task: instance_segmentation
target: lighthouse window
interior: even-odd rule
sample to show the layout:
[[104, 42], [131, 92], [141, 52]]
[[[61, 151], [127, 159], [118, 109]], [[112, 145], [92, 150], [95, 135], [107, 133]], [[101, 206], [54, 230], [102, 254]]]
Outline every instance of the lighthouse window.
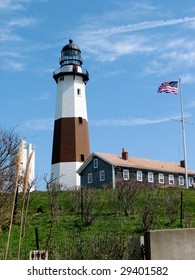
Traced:
[[85, 159], [84, 154], [81, 154], [80, 156], [81, 162], [84, 162]]
[[64, 77], [60, 77], [60, 81], [64, 81]]
[[77, 95], [80, 96], [81, 94], [81, 89], [78, 88], [77, 91]]
[[83, 121], [82, 117], [79, 117], [79, 124], [82, 124], [83, 122]]

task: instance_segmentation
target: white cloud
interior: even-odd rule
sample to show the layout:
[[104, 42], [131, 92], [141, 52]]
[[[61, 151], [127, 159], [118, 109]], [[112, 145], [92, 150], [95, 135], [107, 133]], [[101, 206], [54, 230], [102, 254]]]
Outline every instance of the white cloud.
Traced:
[[195, 108], [195, 98], [194, 100], [190, 100], [189, 105], [188, 103], [188, 108]]
[[195, 75], [191, 73], [187, 73], [187, 74], [182, 75], [181, 80], [182, 80], [182, 84], [186, 83], [190, 84], [188, 83], [195, 83]]
[[120, 23], [129, 21], [130, 17], [132, 19], [136, 19], [141, 16], [151, 14], [155, 12], [157, 14], [158, 7], [155, 2], [155, 6], [153, 6], [148, 3], [144, 1], [128, 1], [130, 0], [124, 1], [120, 1], [116, 0], [112, 2], [114, 7], [113, 10], [109, 10], [100, 14], [98, 14], [98, 17], [94, 18], [93, 16], [93, 19], [90, 15], [84, 16], [86, 21], [86, 22], [90, 22], [91, 27], [95, 30], [97, 30], [96, 25], [94, 29], [93, 26], [97, 24], [97, 23], [103, 25], [103, 24], [107, 25], [114, 20], [115, 24], [116, 22], [120, 22]]
[[13, 41], [11, 42], [15, 41], [14, 42], [22, 41], [22, 38], [18, 35], [13, 33], [11, 30], [7, 29], [1, 29], [0, 32], [0, 41], [3, 42], [8, 42], [11, 41], [9, 42]]
[[[144, 68], [140, 76], [151, 75], [155, 74], [158, 76], [166, 74], [167, 75], [175, 73], [181, 77], [183, 77], [183, 82], [194, 82], [195, 79], [191, 73], [195, 71], [193, 69], [195, 66], [195, 40], [187, 38], [186, 39], [184, 34], [180, 34], [181, 38], [177, 37], [167, 38], [162, 33], [160, 38], [166, 40], [166, 44], [163, 44], [157, 40], [155, 51], [153, 54], [153, 57]], [[158, 38], [158, 35], [155, 36]]]
[[[82, 46], [87, 52], [96, 57], [97, 60], [104, 62], [109, 61], [113, 61], [119, 57], [120, 56], [129, 55], [137, 53], [149, 53], [154, 51], [156, 47], [151, 45], [152, 44], [148, 44], [149, 40], [149, 36], [138, 35], [134, 34], [128, 35], [121, 35], [119, 39], [111, 38], [101, 38], [97, 37], [91, 38], [88, 37], [89, 33], [84, 41], [83, 41]], [[83, 40], [84, 39], [82, 37], [81, 40]]]
[[23, 71], [25, 68], [25, 64], [23, 63], [11, 61], [5, 61], [3, 65], [0, 67], [3, 68], [4, 70], [15, 71]]
[[27, 17], [25, 16], [23, 17], [16, 11], [13, 12], [13, 10], [17, 10], [21, 9], [26, 1], [18, 1], [4, 0], [0, 0], [0, 11], [7, 10], [9, 10], [9, 13], [7, 14], [2, 15], [0, 22], [0, 41], [5, 43], [9, 41], [14, 43], [16, 42], [23, 41], [22, 36], [18, 35], [17, 28], [22, 28], [31, 26], [37, 23], [39, 21], [38, 20], [32, 17]]
[[108, 71], [104, 71], [104, 77], [107, 78], [113, 77], [116, 76], [127, 73], [127, 71], [122, 69], [116, 69], [118, 70]]
[[45, 101], [49, 99], [50, 95], [49, 91], [46, 91], [41, 94], [40, 95], [38, 99], [38, 100], [43, 101]]
[[[82, 47], [89, 53], [95, 56], [97, 60], [104, 61], [114, 61], [118, 57], [123, 55], [132, 54], [138, 52], [145, 54], [150, 53], [156, 51], [160, 54], [166, 54], [170, 56], [174, 56], [175, 55], [168, 52], [171, 50], [178, 49], [179, 47], [184, 48], [183, 39], [176, 38], [175, 43], [173, 38], [167, 38], [166, 33], [159, 33], [155, 34], [155, 36], [151, 33], [146, 35], [145, 33], [137, 33], [137, 31], [141, 31], [168, 26], [181, 24], [189, 22], [195, 22], [195, 17], [184, 17], [182, 18], [165, 20], [153, 21], [148, 21], [136, 23], [125, 25], [116, 26], [109, 28], [98, 28], [94, 26], [92, 31], [90, 25], [87, 31], [86, 30], [79, 35], [79, 39], [82, 43]], [[182, 60], [182, 54], [180, 54], [181, 58]], [[188, 46], [190, 46], [188, 40]], [[176, 33], [174, 36], [177, 37]], [[167, 53], [164, 51], [167, 50]]]
[[153, 6], [148, 3], [139, 1], [139, 3], [137, 0], [136, 2], [132, 2], [131, 5], [132, 10], [135, 12], [143, 12], [145, 13], [146, 11], [153, 12], [158, 9], [157, 8], [156, 6]]
[[166, 20], [152, 21], [148, 21], [132, 24], [119, 26], [110, 28], [100, 29], [96, 31], [91, 32], [90, 36], [91, 35], [96, 35], [104, 37], [109, 36], [116, 34], [127, 33], [136, 31], [140, 31], [148, 29], [156, 28], [160, 27], [173, 25], [180, 24], [188, 22], [192, 22], [195, 21], [195, 17], [185, 17], [183, 18]]
[[191, 98], [188, 102], [187, 107], [190, 108], [194, 108], [195, 106], [195, 98]]
[[17, 3], [17, 1], [9, 0], [0, 0], [0, 10], [3, 11], [10, 11], [19, 10], [23, 9], [23, 5], [21, 3]]
[[13, 59], [14, 58], [21, 58], [24, 56], [19, 52], [13, 50], [12, 52], [11, 52], [7, 50], [4, 50], [0, 52], [0, 57], [4, 58], [8, 58], [6, 57], [11, 58]]
[[195, 28], [195, 22], [193, 21], [185, 24], [185, 28], [191, 30], [189, 29], [194, 30]]
[[8, 26], [13, 27], [25, 27], [33, 25], [38, 21], [31, 17], [26, 18], [28, 17], [24, 17], [22, 18], [13, 19], [8, 22]]
[[147, 125], [163, 123], [171, 120], [172, 119], [177, 119], [181, 117], [177, 116], [168, 116], [166, 117], [161, 118], [157, 119], [152, 119], [136, 118], [118, 119], [111, 119], [95, 120], [89, 121], [89, 124], [95, 126], [118, 126], [122, 127], [127, 126], [125, 127], [134, 126]]
[[40, 119], [30, 120], [26, 120], [23, 125], [24, 125], [25, 128], [32, 130], [45, 130], [43, 131], [51, 130], [53, 129], [54, 121], [52, 118], [47, 118], [49, 119]]
[[38, 2], [47, 2], [47, 0], [0, 0], [0, 11], [3, 12], [9, 12], [23, 10], [25, 9], [25, 4], [26, 4], [37, 1]]
[[[0, 24], [0, 43], [1, 41], [0, 55], [2, 62], [0, 68], [9, 71], [21, 71], [25, 70], [24, 54], [26, 49], [32, 49], [32, 45], [28, 47], [28, 43], [25, 37], [25, 33], [19, 32], [19, 29], [24, 28], [28, 28], [38, 23], [39, 19], [35, 18], [31, 16], [22, 15], [25, 10], [28, 6], [28, 4], [34, 1], [45, 2], [48, 0], [0, 0], [0, 11], [1, 15]], [[12, 57], [12, 60], [9, 58]]]
[[190, 49], [192, 48], [186, 49], [187, 44], [183, 49], [177, 49], [173, 51], [165, 52], [167, 53], [162, 54], [161, 58], [165, 59], [167, 61], [171, 61], [169, 62], [175, 65], [173, 66], [182, 64], [183, 65], [187, 64], [189, 66], [187, 67], [194, 66], [195, 66], [195, 51], [193, 50]]

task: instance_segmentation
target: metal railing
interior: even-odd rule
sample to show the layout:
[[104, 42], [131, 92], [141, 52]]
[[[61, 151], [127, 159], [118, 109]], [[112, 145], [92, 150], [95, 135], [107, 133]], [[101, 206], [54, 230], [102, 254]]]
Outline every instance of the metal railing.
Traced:
[[78, 66], [76, 70], [75, 70], [73, 65], [68, 65], [66, 66], [61, 67], [58, 69], [53, 71], [53, 75], [58, 75], [60, 73], [67, 73], [69, 72], [80, 73], [88, 76], [88, 71], [85, 69]]

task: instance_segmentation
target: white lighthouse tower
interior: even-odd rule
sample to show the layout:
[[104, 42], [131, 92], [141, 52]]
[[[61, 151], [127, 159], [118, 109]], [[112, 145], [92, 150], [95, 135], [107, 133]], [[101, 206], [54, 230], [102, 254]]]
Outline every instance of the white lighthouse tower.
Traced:
[[68, 187], [72, 187], [80, 185], [80, 177], [76, 172], [77, 170], [87, 158], [90, 154], [88, 127], [88, 123], [86, 101], [85, 86], [89, 78], [88, 71], [82, 68], [82, 58], [80, 49], [74, 44], [72, 40], [69, 40], [69, 44], [65, 45], [61, 51], [60, 68], [54, 71], [53, 77], [56, 82], [57, 86], [56, 101], [55, 118], [53, 139], [52, 162], [51, 171], [53, 179], [58, 183]]

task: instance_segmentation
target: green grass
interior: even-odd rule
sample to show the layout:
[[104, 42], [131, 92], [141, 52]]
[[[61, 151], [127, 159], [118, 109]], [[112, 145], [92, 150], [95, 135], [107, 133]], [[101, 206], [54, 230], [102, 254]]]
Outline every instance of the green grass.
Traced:
[[[136, 201], [134, 211], [127, 216], [125, 216], [121, 208], [115, 209], [112, 198], [113, 190], [96, 190], [94, 193], [96, 201], [90, 214], [93, 218], [91, 224], [86, 224], [82, 219], [81, 210], [77, 206], [76, 199], [77, 195], [73, 197], [74, 192], [68, 191], [58, 193], [54, 200], [55, 204], [51, 239], [49, 246], [49, 259], [125, 259], [125, 247], [129, 239], [133, 236], [143, 235], [144, 232], [140, 223], [144, 209], [144, 204], [146, 207], [151, 204], [146, 199], [145, 194], [141, 193]], [[27, 223], [25, 231], [25, 235], [22, 239], [21, 255], [20, 259], [28, 259], [30, 250], [36, 250], [35, 228], [38, 229], [40, 249], [45, 249], [50, 230], [51, 223], [50, 206], [47, 192], [34, 192], [30, 194], [30, 202], [28, 212]], [[167, 219], [164, 202], [165, 190], [161, 189], [159, 193], [154, 191], [152, 195], [151, 202], [153, 214], [156, 218], [156, 222], [150, 228], [155, 229], [180, 228], [180, 190], [174, 194], [177, 199], [178, 210], [175, 221], [169, 225]], [[183, 190], [183, 212], [182, 227], [195, 227], [195, 189]], [[19, 199], [16, 222], [13, 226], [9, 248], [8, 259], [17, 259], [18, 246], [20, 226], [21, 202], [21, 197]], [[8, 225], [1, 223], [2, 231], [0, 234], [0, 259], [4, 259], [8, 233]]]

